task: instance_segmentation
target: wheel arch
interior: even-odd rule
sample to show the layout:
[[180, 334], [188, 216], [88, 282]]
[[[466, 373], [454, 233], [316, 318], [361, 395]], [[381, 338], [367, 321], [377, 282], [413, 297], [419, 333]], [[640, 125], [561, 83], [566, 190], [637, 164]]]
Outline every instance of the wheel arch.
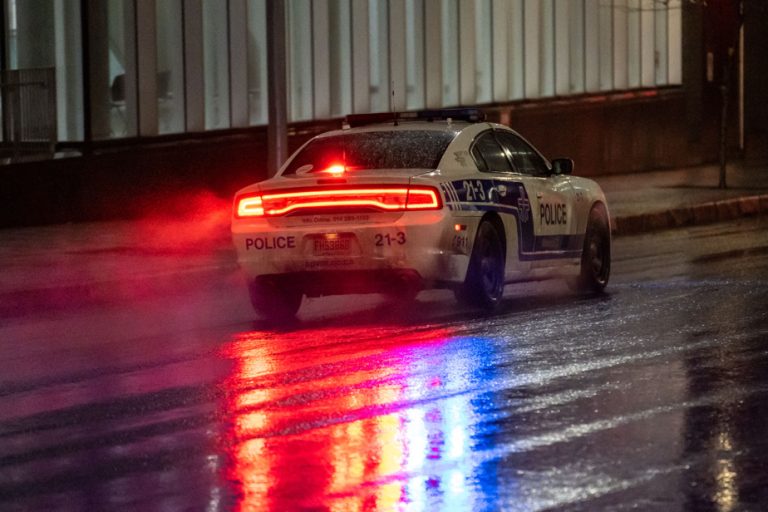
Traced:
[[504, 255], [506, 258], [507, 250], [507, 243], [506, 230], [503, 221], [497, 212], [486, 212], [481, 218], [478, 223], [478, 227], [484, 222], [490, 222], [497, 230], [501, 236], [502, 244], [504, 251]]
[[[608, 210], [607, 205], [604, 200], [600, 199], [596, 199], [592, 204], [589, 209], [587, 213], [587, 220], [592, 212], [596, 210], [601, 212], [605, 217], [608, 224], [610, 234], [613, 228], [611, 219]], [[588, 221], [585, 225], [585, 231], [588, 224]]]

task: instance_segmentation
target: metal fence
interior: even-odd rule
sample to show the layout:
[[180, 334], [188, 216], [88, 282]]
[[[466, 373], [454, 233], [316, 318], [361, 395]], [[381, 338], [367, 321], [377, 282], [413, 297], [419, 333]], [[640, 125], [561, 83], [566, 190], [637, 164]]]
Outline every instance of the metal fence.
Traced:
[[0, 145], [2, 158], [13, 161], [33, 155], [42, 156], [47, 155], [52, 156], [55, 151], [55, 145], [57, 137], [57, 118], [55, 68], [41, 68], [37, 69], [6, 70], [0, 74], [0, 92], [2, 108], [3, 136]]

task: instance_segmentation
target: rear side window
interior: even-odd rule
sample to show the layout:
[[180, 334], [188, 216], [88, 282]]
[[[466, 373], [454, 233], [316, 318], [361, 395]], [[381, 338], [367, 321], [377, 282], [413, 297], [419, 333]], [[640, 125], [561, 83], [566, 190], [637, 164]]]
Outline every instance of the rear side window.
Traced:
[[474, 143], [471, 151], [474, 159], [479, 169], [484, 172], [511, 172], [512, 170], [508, 160], [502, 148], [491, 130], [480, 135]]
[[517, 172], [524, 174], [536, 176], [545, 176], [549, 174], [549, 170], [547, 165], [541, 156], [537, 153], [535, 149], [519, 137], [510, 132], [500, 130], [497, 134], [500, 142], [509, 152]]
[[309, 174], [324, 171], [339, 164], [349, 170], [376, 169], [436, 169], [447, 147], [456, 136], [456, 132], [449, 132], [425, 130], [408, 130], [406, 131], [383, 131], [343, 134], [316, 139], [312, 141], [293, 158], [283, 175]]

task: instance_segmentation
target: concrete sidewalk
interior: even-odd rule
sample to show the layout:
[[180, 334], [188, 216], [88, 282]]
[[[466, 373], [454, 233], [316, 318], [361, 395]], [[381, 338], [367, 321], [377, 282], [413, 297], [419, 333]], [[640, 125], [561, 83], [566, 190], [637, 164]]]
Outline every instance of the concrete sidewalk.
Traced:
[[715, 165], [632, 174], [598, 177], [594, 178], [605, 191], [612, 220], [614, 234], [619, 236], [672, 228], [720, 222], [768, 212], [768, 166], [746, 168], [736, 163], [727, 167], [727, 189], [718, 189], [719, 167]]

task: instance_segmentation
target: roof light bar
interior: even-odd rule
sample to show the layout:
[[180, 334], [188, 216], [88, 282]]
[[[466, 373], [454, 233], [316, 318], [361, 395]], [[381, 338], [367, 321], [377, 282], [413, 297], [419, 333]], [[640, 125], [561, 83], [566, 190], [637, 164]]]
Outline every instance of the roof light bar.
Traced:
[[345, 116], [345, 123], [350, 127], [355, 127], [390, 122], [394, 123], [397, 121], [401, 114], [397, 112], [379, 112], [377, 113], [352, 114]]
[[413, 112], [384, 112], [346, 115], [345, 124], [351, 127], [365, 126], [365, 125], [386, 123], [390, 122], [395, 124], [399, 121], [436, 121], [443, 120], [464, 121], [473, 123], [486, 121], [486, 114], [482, 110], [475, 108], [451, 108], [443, 109], [425, 110]]
[[426, 110], [419, 111], [416, 115], [419, 119], [431, 121], [440, 120], [445, 120], [450, 119], [456, 121], [464, 121], [473, 123], [486, 121], [486, 114], [482, 111], [475, 108], [457, 108], [455, 109], [448, 109]]

